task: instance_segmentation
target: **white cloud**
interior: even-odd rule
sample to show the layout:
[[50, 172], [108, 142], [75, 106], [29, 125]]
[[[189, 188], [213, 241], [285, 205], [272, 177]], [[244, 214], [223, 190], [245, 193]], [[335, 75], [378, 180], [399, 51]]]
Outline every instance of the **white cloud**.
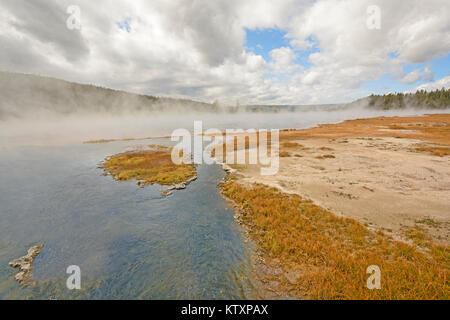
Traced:
[[439, 90], [443, 88], [448, 89], [450, 88], [450, 76], [445, 77], [433, 82], [423, 84], [419, 86], [408, 91], [413, 93], [417, 91], [418, 90], [427, 90], [425, 91]]
[[[75, 2], [71, 0], [3, 0], [0, 5], [0, 69], [19, 72], [35, 73], [122, 89], [151, 94], [189, 97], [210, 101], [217, 99], [224, 102], [259, 103], [328, 103], [348, 101], [361, 95], [363, 82], [376, 80], [388, 72], [397, 79], [406, 83], [432, 80], [432, 72], [427, 68], [405, 73], [402, 68], [410, 63], [423, 63], [437, 57], [448, 55], [450, 51], [450, 8], [447, 4], [448, 0], [397, 0], [322, 0], [318, 1], [300, 0], [273, 1], [269, 0], [187, 1], [147, 1], [143, 0], [125, 1], [75, 1], [81, 8], [81, 31], [71, 31], [66, 28], [66, 8]], [[260, 56], [245, 50], [245, 29], [280, 28], [287, 31], [292, 47], [303, 50], [314, 47], [319, 50], [308, 57], [312, 66], [305, 70], [295, 63], [296, 53], [289, 47], [277, 48], [270, 53], [272, 61], [266, 61]], [[381, 7], [381, 30], [370, 30], [366, 28], [367, 6], [374, 4]], [[290, 74], [287, 80], [264, 79], [266, 73]], [[117, 22], [129, 21], [129, 31], [119, 28]], [[397, 52], [396, 58], [388, 57], [391, 52]]]
[[269, 54], [272, 60], [269, 64], [270, 71], [276, 74], [280, 74], [291, 73], [297, 70], [302, 70], [301, 66], [295, 63], [295, 59], [297, 58], [297, 54], [289, 47], [283, 47], [274, 49], [269, 52]]
[[[316, 2], [301, 14], [294, 17], [289, 27], [288, 36], [293, 39], [292, 44], [304, 47], [318, 46], [320, 51], [310, 55], [309, 60], [314, 64], [294, 84], [313, 94], [314, 98], [321, 95], [324, 101], [330, 102], [340, 99], [347, 101], [357, 97], [364, 82], [377, 80], [386, 73], [391, 73], [399, 80], [410, 82], [421, 80], [430, 80], [430, 73], [428, 69], [416, 74], [405, 75], [402, 69], [409, 63], [427, 62], [434, 58], [448, 54], [450, 50], [450, 20], [446, 17], [450, 16], [450, 8], [444, 1], [434, 0], [424, 2], [415, 0], [401, 1], [380, 0], [376, 1], [346, 0], [338, 1], [324, 0]], [[381, 30], [369, 30], [366, 26], [366, 8], [373, 3], [381, 8]], [[389, 57], [392, 52], [397, 52], [397, 58], [393, 59]]]
[[427, 67], [426, 67], [422, 69], [417, 69], [405, 74], [403, 77], [399, 79], [399, 81], [405, 83], [410, 84], [414, 83], [418, 81], [427, 81], [429, 82], [433, 80], [434, 76], [434, 72]]

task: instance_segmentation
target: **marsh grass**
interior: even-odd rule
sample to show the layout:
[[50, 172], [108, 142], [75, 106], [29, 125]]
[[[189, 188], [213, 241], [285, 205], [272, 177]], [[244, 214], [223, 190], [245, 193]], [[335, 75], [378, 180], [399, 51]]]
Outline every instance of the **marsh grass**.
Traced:
[[[284, 270], [294, 270], [300, 274], [294, 284], [280, 278], [286, 287], [300, 297], [305, 297], [316, 299], [449, 299], [450, 290], [449, 275], [450, 251], [448, 247], [433, 244], [422, 234], [410, 234], [425, 250], [418, 247], [394, 240], [381, 231], [373, 232], [355, 220], [336, 216], [331, 213], [296, 195], [285, 194], [276, 189], [261, 185], [255, 185], [250, 189], [232, 180], [220, 185], [224, 195], [235, 203], [241, 214], [241, 220], [249, 229], [249, 236], [258, 243], [263, 253], [280, 261]], [[368, 275], [365, 270], [371, 265], [378, 265], [381, 270], [381, 290], [369, 290], [366, 286]]]
[[103, 167], [106, 171], [112, 175], [114, 179], [121, 181], [135, 179], [139, 185], [147, 185], [156, 183], [162, 185], [170, 185], [184, 182], [196, 175], [196, 169], [194, 165], [188, 164], [176, 165], [172, 162], [170, 149], [157, 148], [159, 150], [134, 152], [116, 155], [111, 157], [104, 162]]

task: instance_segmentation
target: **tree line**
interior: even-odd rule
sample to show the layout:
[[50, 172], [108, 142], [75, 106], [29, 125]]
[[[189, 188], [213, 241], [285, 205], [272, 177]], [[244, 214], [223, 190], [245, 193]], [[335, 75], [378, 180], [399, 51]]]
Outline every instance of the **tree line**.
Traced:
[[369, 106], [371, 107], [383, 109], [387, 110], [388, 109], [414, 108], [427, 108], [442, 109], [450, 107], [450, 89], [443, 88], [440, 90], [430, 91], [418, 90], [414, 93], [392, 93], [384, 95], [373, 95], [369, 96]]

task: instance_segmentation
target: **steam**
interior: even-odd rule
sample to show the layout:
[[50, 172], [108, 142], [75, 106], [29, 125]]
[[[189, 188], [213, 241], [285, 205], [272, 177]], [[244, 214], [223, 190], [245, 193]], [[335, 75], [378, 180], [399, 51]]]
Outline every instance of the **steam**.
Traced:
[[364, 99], [349, 105], [289, 106], [221, 106], [217, 103], [211, 104], [186, 100], [150, 97], [86, 85], [76, 84], [60, 80], [29, 75], [0, 72], [0, 146], [23, 145], [47, 145], [80, 143], [89, 140], [156, 137], [170, 135], [174, 129], [183, 128], [193, 131], [193, 121], [202, 120], [204, 128], [233, 129], [263, 129], [306, 128], [322, 123], [334, 123], [349, 119], [379, 116], [410, 115], [419, 115], [425, 113], [440, 112], [429, 110], [371, 110]]

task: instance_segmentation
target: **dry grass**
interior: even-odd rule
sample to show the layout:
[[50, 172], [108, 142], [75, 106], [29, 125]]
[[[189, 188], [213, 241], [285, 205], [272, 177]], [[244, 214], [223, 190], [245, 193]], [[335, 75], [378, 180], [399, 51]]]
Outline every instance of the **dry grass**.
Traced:
[[105, 139], [91, 140], [85, 141], [82, 143], [87, 144], [91, 144], [104, 143], [115, 142], [124, 141], [145, 140], [155, 138], [170, 138], [170, 136], [155, 136], [151, 137], [134, 138], [128, 137], [129, 138], [112, 139]]
[[184, 182], [196, 175], [196, 169], [194, 165], [175, 165], [171, 159], [171, 151], [166, 151], [158, 150], [156, 151], [149, 151], [135, 152], [116, 155], [111, 157], [104, 162], [103, 168], [117, 180], [125, 180], [136, 179], [139, 185], [147, 185], [157, 183], [163, 185], [169, 185]]
[[134, 138], [122, 138], [120, 139], [105, 139], [93, 140], [89, 140], [82, 143], [87, 144], [92, 144], [105, 143], [121, 141], [129, 141], [138, 140]]
[[[280, 140], [289, 140], [301, 138], [325, 138], [329, 139], [349, 137], [385, 137], [408, 138], [427, 141], [442, 146], [450, 146], [450, 114], [435, 114], [421, 117], [382, 117], [366, 119], [349, 120], [338, 124], [331, 124], [321, 125], [315, 128], [310, 129], [293, 131], [293, 130], [280, 132]], [[449, 155], [448, 148], [434, 147], [436, 148], [419, 150], [417, 151], [431, 152], [439, 156]]]
[[[355, 220], [346, 218], [337, 217], [331, 213], [296, 195], [290, 195], [282, 193], [276, 189], [256, 184], [253, 188], [247, 188], [237, 182], [230, 181], [221, 185], [224, 196], [232, 200], [240, 210], [243, 223], [249, 227], [249, 236], [258, 242], [261, 249], [265, 254], [280, 261], [284, 270], [293, 270], [300, 275], [294, 285], [281, 278], [285, 286], [300, 297], [306, 296], [315, 299], [449, 299], [450, 291], [449, 277], [450, 251], [448, 246], [439, 246], [433, 244], [420, 234], [409, 234], [423, 247], [420, 251], [418, 247], [395, 241], [381, 232], [372, 232]], [[371, 265], [378, 265], [381, 269], [381, 290], [368, 290], [365, 282], [369, 276], [366, 272], [366, 268]]]
[[284, 142], [280, 145], [283, 147], [288, 148], [294, 148], [298, 147], [300, 148], [304, 147], [300, 144], [295, 142]]
[[316, 159], [334, 159], [335, 157], [334, 155], [328, 154], [324, 154], [326, 155], [321, 155], [316, 157]]
[[100, 139], [98, 140], [90, 140], [82, 142], [85, 144], [90, 144], [107, 143], [117, 141], [116, 139]]
[[403, 232], [406, 237], [407, 238], [413, 241], [416, 245], [424, 247], [425, 246], [430, 242], [431, 238], [427, 235], [423, 229], [417, 226], [413, 226], [415, 227], [410, 227], [408, 228]]
[[284, 157], [291, 157], [291, 154], [290, 153], [285, 151], [281, 151], [279, 154], [279, 156], [283, 158]]
[[415, 223], [419, 224], [423, 224], [427, 225], [431, 227], [439, 228], [441, 225], [441, 223], [429, 218], [423, 218], [425, 219], [420, 219], [415, 221]]
[[[255, 133], [256, 141], [256, 145], [250, 145], [250, 139], [247, 135], [244, 139], [244, 146], [238, 146], [238, 142], [236, 137], [237, 136], [233, 135], [234, 139], [233, 141], [227, 141], [227, 143], [220, 144], [215, 146], [211, 151], [211, 156], [217, 158], [220, 162], [225, 162], [227, 152], [231, 151], [231, 147], [233, 144], [233, 150], [235, 151], [246, 150], [246, 156], [248, 160], [248, 150], [251, 148], [259, 148], [260, 140], [259, 133]], [[269, 131], [267, 134], [267, 154], [269, 157], [271, 150], [271, 134]], [[222, 135], [225, 140], [228, 136], [224, 133]]]
[[437, 156], [443, 157], [449, 155], [450, 155], [450, 148], [448, 147], [435, 147], [432, 146], [428, 147], [420, 147], [416, 149], [416, 151], [421, 152], [425, 152], [430, 153]]

